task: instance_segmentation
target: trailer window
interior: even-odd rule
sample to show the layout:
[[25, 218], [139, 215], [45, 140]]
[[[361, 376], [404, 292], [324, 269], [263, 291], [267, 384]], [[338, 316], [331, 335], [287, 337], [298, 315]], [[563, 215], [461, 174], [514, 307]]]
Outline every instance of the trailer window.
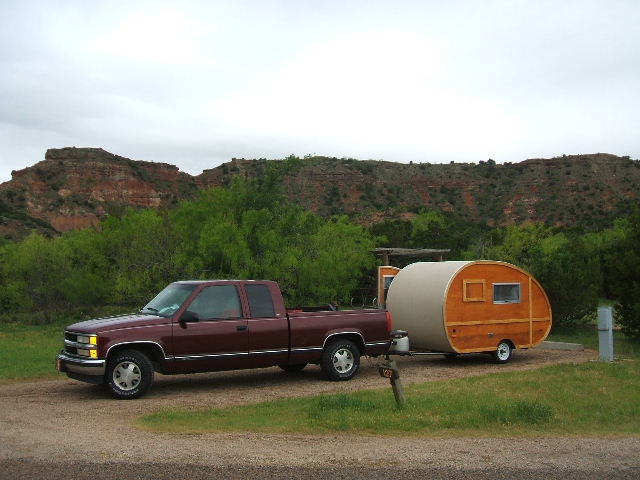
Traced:
[[485, 302], [485, 280], [470, 280], [465, 279], [463, 282], [463, 302]]
[[512, 303], [520, 303], [520, 283], [497, 283], [493, 285], [493, 303], [501, 304]]

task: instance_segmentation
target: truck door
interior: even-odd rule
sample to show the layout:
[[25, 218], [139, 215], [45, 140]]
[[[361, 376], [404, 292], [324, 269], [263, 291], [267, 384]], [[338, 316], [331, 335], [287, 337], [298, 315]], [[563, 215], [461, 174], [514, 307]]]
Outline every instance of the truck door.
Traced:
[[257, 283], [244, 285], [250, 312], [250, 318], [248, 322], [249, 338], [249, 353], [252, 366], [256, 367], [287, 364], [289, 355], [289, 325], [285, 314], [277, 313], [273, 301], [272, 292], [266, 284]]
[[174, 364], [176, 372], [190, 372], [224, 370], [246, 368], [248, 364], [248, 326], [243, 314], [236, 284], [222, 284], [205, 286], [186, 309], [197, 316], [197, 321], [176, 323], [173, 330]]

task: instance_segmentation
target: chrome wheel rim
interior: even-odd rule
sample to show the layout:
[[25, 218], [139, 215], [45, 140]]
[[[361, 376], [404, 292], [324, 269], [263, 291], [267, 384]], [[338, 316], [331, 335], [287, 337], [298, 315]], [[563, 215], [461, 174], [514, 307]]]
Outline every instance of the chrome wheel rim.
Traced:
[[341, 373], [345, 373], [350, 371], [354, 365], [354, 358], [352, 353], [349, 349], [341, 348], [334, 353], [333, 359], [333, 363], [335, 370]]
[[501, 360], [505, 360], [509, 358], [510, 352], [510, 346], [504, 343], [502, 343], [498, 346], [497, 351], [497, 357]]
[[129, 361], [122, 361], [113, 369], [113, 381], [122, 391], [129, 391], [135, 389], [141, 381], [142, 377], [141, 370], [137, 364]]

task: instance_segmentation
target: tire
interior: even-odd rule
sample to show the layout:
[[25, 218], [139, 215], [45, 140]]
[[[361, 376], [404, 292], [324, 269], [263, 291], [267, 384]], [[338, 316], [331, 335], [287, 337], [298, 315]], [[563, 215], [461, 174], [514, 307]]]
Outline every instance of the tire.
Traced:
[[298, 372], [302, 370], [306, 367], [307, 363], [301, 363], [303, 364], [298, 364], [288, 365], [284, 364], [279, 366], [283, 371], [288, 372]]
[[355, 376], [358, 371], [360, 363], [360, 352], [356, 345], [351, 341], [344, 339], [337, 339], [328, 343], [324, 348], [321, 363], [321, 368], [324, 374], [329, 380], [336, 381], [342, 381], [349, 380]]
[[503, 364], [508, 362], [511, 358], [513, 349], [511, 343], [507, 340], [502, 340], [498, 345], [496, 349], [493, 353], [493, 356], [496, 363]]
[[106, 373], [105, 384], [115, 398], [122, 399], [133, 399], [141, 397], [149, 388], [153, 382], [154, 372], [153, 367], [148, 357], [144, 354], [136, 350], [125, 350], [115, 354], [114, 357], [109, 359]]

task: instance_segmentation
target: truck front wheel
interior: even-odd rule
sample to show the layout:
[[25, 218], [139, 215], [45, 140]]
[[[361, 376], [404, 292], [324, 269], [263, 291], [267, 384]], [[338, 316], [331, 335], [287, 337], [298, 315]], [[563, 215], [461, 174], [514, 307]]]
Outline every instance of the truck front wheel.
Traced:
[[108, 388], [115, 397], [119, 399], [133, 399], [142, 396], [149, 388], [153, 381], [154, 371], [151, 363], [147, 356], [136, 350], [125, 350], [115, 354], [108, 362], [105, 383]]
[[359, 369], [360, 359], [360, 354], [356, 345], [351, 341], [344, 339], [340, 339], [329, 342], [325, 347], [322, 356], [321, 364], [321, 368], [325, 376], [330, 380], [337, 381], [348, 380], [354, 377]]

